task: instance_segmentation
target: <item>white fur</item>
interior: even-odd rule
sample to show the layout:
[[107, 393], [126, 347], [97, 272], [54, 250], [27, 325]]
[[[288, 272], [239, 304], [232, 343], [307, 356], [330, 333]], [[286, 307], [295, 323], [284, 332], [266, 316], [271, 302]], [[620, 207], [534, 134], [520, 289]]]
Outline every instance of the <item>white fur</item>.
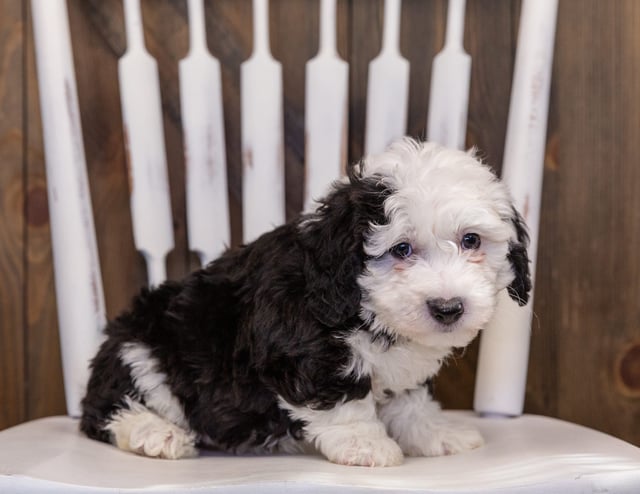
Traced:
[[[470, 154], [406, 139], [395, 142], [387, 152], [366, 159], [363, 165], [364, 175], [377, 176], [395, 190], [384, 202], [385, 213], [390, 221], [381, 225], [371, 225], [371, 232], [365, 243], [365, 252], [371, 257], [359, 281], [365, 295], [362, 305], [362, 316], [376, 330], [403, 336], [426, 346], [438, 348], [466, 346], [487, 323], [495, 310], [497, 293], [512, 281], [513, 274], [507, 258], [509, 240], [515, 240], [516, 232], [509, 219], [513, 213], [509, 194], [493, 173]], [[453, 325], [444, 327], [430, 316], [426, 301], [431, 298], [449, 299], [460, 296], [464, 304], [464, 316]], [[399, 242], [409, 242], [413, 248], [413, 254], [408, 259], [398, 259], [388, 251]], [[460, 239], [468, 232], [480, 235], [481, 245], [478, 250], [463, 250]]]
[[114, 444], [121, 449], [145, 456], [172, 459], [197, 456], [198, 452], [195, 446], [196, 438], [194, 434], [160, 417], [139, 403], [128, 398], [127, 407], [120, 410], [105, 427], [112, 435]]
[[389, 434], [400, 446], [404, 454], [411, 456], [436, 456], [454, 454], [479, 447], [484, 443], [481, 435], [475, 428], [461, 424], [452, 423], [446, 419], [440, 411], [438, 403], [432, 400], [427, 389], [422, 387], [397, 395], [388, 402], [379, 406], [378, 415], [386, 426]]
[[188, 429], [188, 424], [184, 414], [183, 408], [166, 383], [166, 375], [158, 370], [159, 366], [158, 360], [151, 356], [150, 349], [144, 344], [130, 342], [122, 345], [120, 356], [122, 362], [130, 367], [132, 378], [137, 389], [143, 397], [147, 407], [162, 417], [184, 429]]
[[280, 399], [281, 407], [288, 410], [292, 418], [306, 422], [305, 431], [306, 439], [332, 462], [345, 465], [376, 466], [392, 466], [401, 464], [403, 460], [403, 455], [399, 446], [387, 436], [384, 424], [377, 417], [375, 401], [370, 393], [365, 399], [355, 400], [340, 404], [329, 410], [315, 410], [308, 407], [296, 407]]
[[435, 375], [439, 369], [443, 360], [451, 351], [451, 347], [428, 347], [407, 339], [401, 339], [388, 349], [383, 341], [372, 341], [370, 333], [356, 332], [347, 340], [355, 354], [351, 366], [345, 370], [345, 375], [354, 374], [357, 378], [366, 375], [371, 377], [373, 397], [379, 403], [388, 399], [390, 393], [396, 393], [422, 386], [427, 379]]

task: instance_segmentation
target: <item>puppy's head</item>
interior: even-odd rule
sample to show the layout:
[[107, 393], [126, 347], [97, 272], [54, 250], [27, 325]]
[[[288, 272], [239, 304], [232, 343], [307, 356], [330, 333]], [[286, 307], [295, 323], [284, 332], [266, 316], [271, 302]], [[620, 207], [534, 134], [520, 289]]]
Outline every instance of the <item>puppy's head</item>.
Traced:
[[499, 291], [506, 288], [514, 302], [526, 305], [531, 287], [527, 253], [528, 237], [522, 219], [513, 206], [508, 191], [487, 166], [480, 163], [472, 154], [446, 149], [434, 144], [404, 139], [393, 143], [386, 152], [369, 158], [355, 168], [350, 179], [352, 187], [361, 182], [375, 183], [380, 207], [376, 218], [370, 218], [362, 238], [365, 265], [356, 280], [361, 291], [360, 314], [370, 323], [373, 330], [404, 337], [433, 346], [465, 346], [486, 325], [493, 313]]

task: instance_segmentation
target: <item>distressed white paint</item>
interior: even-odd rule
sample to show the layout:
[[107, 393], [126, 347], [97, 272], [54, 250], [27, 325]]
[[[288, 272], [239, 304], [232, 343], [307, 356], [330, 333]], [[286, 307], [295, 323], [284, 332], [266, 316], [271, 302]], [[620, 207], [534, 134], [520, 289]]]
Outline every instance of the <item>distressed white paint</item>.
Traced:
[[365, 154], [377, 153], [382, 151], [395, 139], [404, 135], [406, 131], [410, 67], [408, 61], [401, 56], [400, 52], [399, 43], [401, 0], [385, 0], [384, 9], [384, 24], [382, 49], [380, 54], [369, 64], [365, 137]]
[[285, 222], [284, 161], [284, 136], [281, 64], [271, 56], [269, 44], [269, 29], [268, 0], [253, 0], [253, 25], [254, 43], [252, 56], [241, 65], [241, 131], [243, 166], [243, 241], [248, 242], [255, 240], [259, 235]]
[[347, 155], [348, 64], [339, 57], [336, 48], [336, 0], [320, 0], [320, 46], [318, 54], [306, 64], [305, 113], [305, 134], [306, 138], [305, 155], [305, 208], [310, 209], [314, 202], [326, 193], [329, 185], [341, 175], [346, 164]]
[[133, 233], [136, 249], [142, 253], [146, 260], [149, 284], [153, 286], [162, 283], [166, 277], [165, 256], [174, 247], [172, 220], [165, 147], [159, 82], [157, 64], [145, 48], [139, 0], [124, 0], [125, 23], [127, 39], [127, 50], [118, 62], [118, 71], [124, 131], [126, 137], [127, 157], [129, 169], [131, 210], [133, 226]]
[[230, 245], [230, 236], [223, 106], [220, 67], [219, 61], [211, 55], [207, 47], [203, 0], [188, 0], [190, 39], [189, 54], [179, 63], [180, 91], [183, 131], [185, 143], [185, 169], [188, 239], [190, 248], [198, 254], [202, 265], [206, 265]]
[[464, 50], [463, 44], [464, 32], [465, 0], [449, 0], [448, 4], [446, 38], [443, 50], [433, 60], [427, 129], [428, 141], [434, 141], [451, 148], [463, 149], [465, 145], [470, 78], [471, 72], [471, 58]]
[[[506, 138], [503, 168], [503, 179], [511, 190], [516, 206], [524, 217], [529, 227], [531, 242], [529, 249], [531, 264], [532, 280], [536, 269], [540, 208], [550, 86], [557, 13], [557, 0], [523, 0]], [[482, 335], [476, 382], [474, 408], [477, 412], [507, 415], [520, 415], [523, 410], [528, 362], [533, 296], [526, 307], [520, 307], [513, 303], [506, 294], [502, 294], [493, 320]]]
[[69, 33], [67, 8], [64, 0], [32, 0], [35, 46], [44, 142], [56, 292], [67, 410], [71, 416], [78, 416], [88, 377], [88, 363], [97, 350], [106, 319], [102, 284], [87, 175], [75, 76]]

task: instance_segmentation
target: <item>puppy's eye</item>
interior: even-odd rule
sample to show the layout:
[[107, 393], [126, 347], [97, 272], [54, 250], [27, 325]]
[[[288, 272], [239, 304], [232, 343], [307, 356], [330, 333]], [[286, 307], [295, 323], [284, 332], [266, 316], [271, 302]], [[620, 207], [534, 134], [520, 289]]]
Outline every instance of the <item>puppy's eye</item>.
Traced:
[[475, 233], [466, 233], [462, 238], [461, 243], [461, 247], [466, 250], [477, 250], [481, 244], [481, 240], [479, 235]]
[[407, 258], [413, 253], [413, 249], [410, 243], [405, 242], [401, 242], [390, 249], [390, 251], [395, 257], [400, 258]]

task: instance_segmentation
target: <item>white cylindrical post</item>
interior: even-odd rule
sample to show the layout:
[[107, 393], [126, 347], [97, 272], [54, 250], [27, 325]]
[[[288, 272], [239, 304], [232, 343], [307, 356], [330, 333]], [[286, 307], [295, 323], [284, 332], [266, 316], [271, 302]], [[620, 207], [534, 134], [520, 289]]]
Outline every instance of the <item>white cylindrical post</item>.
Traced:
[[[531, 263], [532, 278], [535, 273], [537, 252], [540, 209], [549, 97], [557, 12], [557, 0], [523, 0], [503, 164], [503, 179], [510, 189], [516, 206], [528, 224], [531, 242], [528, 250]], [[528, 362], [533, 296], [526, 307], [520, 307], [508, 297], [505, 291], [500, 298], [495, 316], [489, 326], [482, 333], [475, 391], [474, 408], [478, 413], [511, 416], [519, 415], [523, 412]]]
[[89, 362], [96, 352], [102, 337], [102, 330], [106, 322], [104, 299], [87, 175], [69, 30], [66, 0], [32, 0], [36, 60], [45, 151], [47, 181], [57, 304], [67, 410], [70, 416], [79, 416], [81, 412], [80, 401], [84, 395], [89, 374]]

